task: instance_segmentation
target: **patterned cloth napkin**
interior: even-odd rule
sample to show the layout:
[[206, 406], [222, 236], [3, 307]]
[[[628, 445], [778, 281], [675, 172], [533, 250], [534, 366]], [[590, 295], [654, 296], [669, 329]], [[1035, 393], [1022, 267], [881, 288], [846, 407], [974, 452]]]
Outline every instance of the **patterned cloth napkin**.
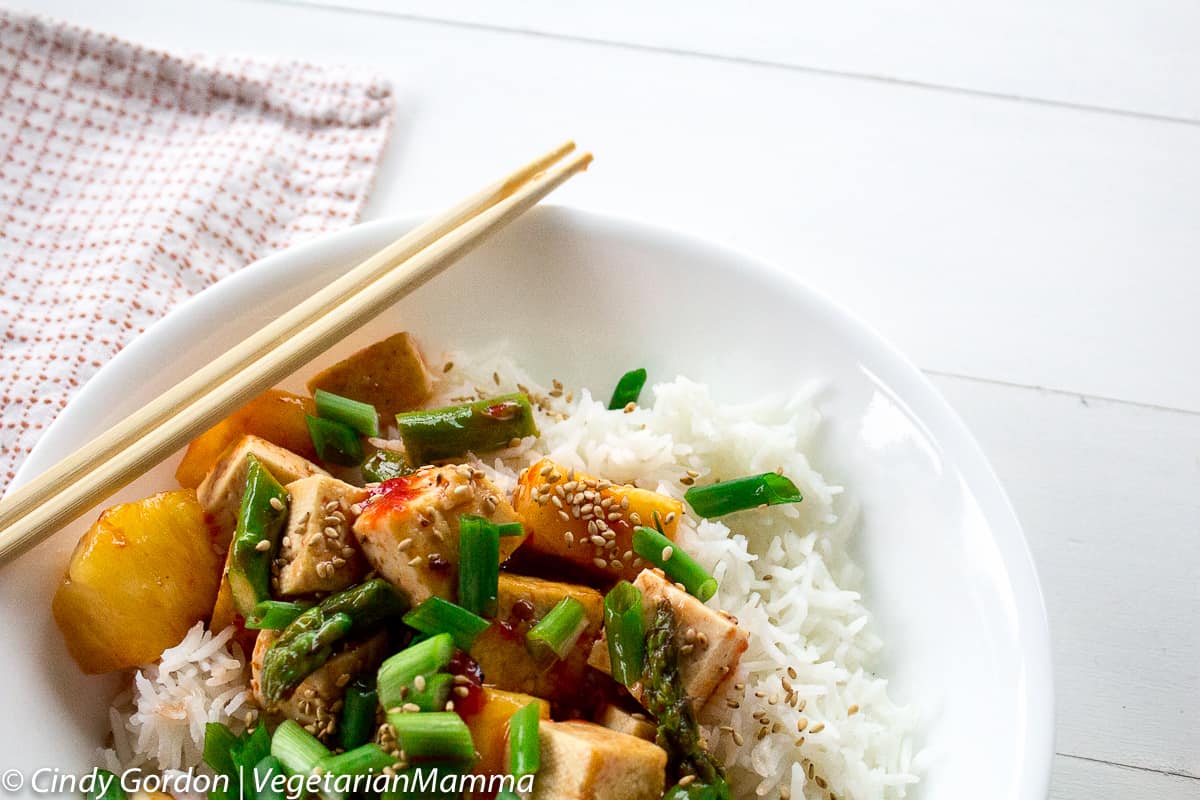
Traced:
[[126, 343], [182, 299], [268, 253], [356, 220], [391, 128], [394, 103], [389, 85], [380, 78], [346, 69], [244, 58], [171, 55], [68, 25], [0, 10], [0, 493], [38, 437], [79, 387]]

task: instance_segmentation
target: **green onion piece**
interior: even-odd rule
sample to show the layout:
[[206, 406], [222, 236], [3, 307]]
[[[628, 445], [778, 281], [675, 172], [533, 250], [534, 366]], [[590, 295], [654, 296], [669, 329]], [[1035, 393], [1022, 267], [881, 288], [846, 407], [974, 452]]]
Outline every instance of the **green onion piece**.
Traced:
[[324, 772], [336, 775], [368, 775], [382, 772], [384, 768], [394, 766], [398, 760], [385, 752], [377, 744], [369, 743], [343, 753], [324, 757], [318, 765]]
[[239, 614], [246, 618], [252, 616], [259, 601], [270, 599], [271, 562], [274, 558], [280, 534], [286, 521], [289, 494], [253, 454], [246, 457], [246, 479], [235, 530], [231, 542], [228, 578], [233, 600]]
[[364, 436], [378, 437], [380, 432], [378, 414], [374, 406], [370, 404], [350, 399], [318, 388], [313, 395], [318, 417], [339, 422], [348, 426]]
[[801, 502], [803, 498], [795, 484], [787, 478], [774, 472], [744, 477], [705, 486], [695, 486], [686, 491], [685, 498], [696, 514], [705, 518], [713, 518], [738, 511], [750, 509], [763, 505], [774, 505]]
[[92, 787], [85, 795], [86, 800], [127, 800], [127, 795], [121, 785], [120, 779], [110, 771], [98, 768], [94, 771], [97, 778], [93, 783]]
[[410, 474], [415, 471], [409, 464], [404, 454], [398, 451], [386, 450], [378, 450], [364, 462], [360, 469], [365, 482], [381, 482]]
[[604, 602], [604, 624], [613, 678], [628, 688], [642, 679], [644, 666], [644, 625], [642, 592], [629, 581], [620, 581], [606, 594]]
[[426, 679], [443, 670], [449, 663], [455, 652], [454, 640], [449, 633], [441, 633], [399, 652], [385, 660], [378, 670], [377, 679], [377, 692], [380, 703], [387, 710], [403, 706], [407, 701], [407, 697], [414, 689], [414, 681], [419, 675]]
[[640, 526], [635, 528], [633, 535], [633, 551], [647, 561], [662, 569], [673, 582], [681, 583], [688, 592], [703, 602], [711, 598], [715, 593], [718, 587], [717, 581], [690, 556], [661, 533], [650, 528]]
[[706, 783], [699, 780], [694, 780], [685, 785], [677, 784], [668, 789], [662, 800], [731, 800], [732, 795], [729, 785], [723, 780], [719, 778], [711, 783]]
[[356, 681], [347, 686], [343, 699], [343, 707], [339, 724], [339, 741], [342, 749], [349, 751], [369, 741], [375, 731], [375, 720], [376, 710], [379, 704], [376, 689]]
[[415, 681], [414, 686], [406, 698], [406, 704], [414, 704], [420, 712], [444, 711], [448, 702], [454, 685], [452, 674], [438, 673], [423, 677], [421, 681]]
[[455, 644], [461, 649], [468, 650], [477, 636], [490, 626], [489, 622], [464, 608], [436, 596], [431, 596], [416, 608], [404, 615], [403, 622], [418, 631], [429, 634], [446, 633], [452, 636]]
[[247, 774], [257, 763], [270, 754], [271, 735], [265, 726], [260, 724], [253, 732], [243, 735], [238, 745], [232, 753], [235, 764], [242, 769], [242, 774]]
[[563, 597], [547, 615], [540, 620], [526, 633], [526, 646], [534, 656], [545, 657], [547, 653], [551, 653], [560, 660], [564, 660], [588, 625], [583, 604], [573, 597]]
[[505, 448], [513, 440], [538, 434], [529, 398], [522, 394], [511, 394], [457, 406], [400, 413], [396, 418], [400, 436], [410, 459], [414, 464], [425, 464], [460, 456], [468, 452], [480, 452]]
[[[254, 800], [287, 800], [286, 785], [276, 776], [281, 776], [285, 779], [287, 774], [283, 765], [275, 756], [267, 755], [255, 765], [253, 779]], [[276, 780], [280, 780], [280, 785], [276, 786]]]
[[346, 424], [332, 420], [306, 415], [306, 421], [314, 447], [320, 460], [326, 462], [346, 466], [357, 466], [363, 462], [364, 454], [362, 443], [357, 432]]
[[539, 736], [540, 714], [539, 702], [535, 701], [528, 704], [513, 714], [509, 720], [509, 773], [519, 778], [536, 773], [540, 767], [540, 745]]
[[636, 403], [645, 384], [647, 373], [644, 367], [625, 373], [617, 383], [608, 407], [611, 410], [623, 409], [630, 403]]
[[497, 607], [499, 564], [499, 528], [487, 519], [473, 515], [460, 515], [459, 520], [460, 530], [459, 553], [459, 576], [458, 595], [459, 603], [470, 612], [482, 616], [495, 616]]
[[523, 524], [519, 522], [499, 524], [498, 527], [499, 537], [520, 536], [524, 534]]
[[228, 791], [218, 792], [228, 798], [238, 798], [240, 784], [237, 765], [234, 760], [234, 752], [240, 744], [239, 738], [232, 733], [228, 727], [221, 723], [214, 722], [206, 724], [202, 760], [212, 769], [215, 774], [228, 776], [229, 782]]
[[258, 603], [252, 616], [245, 618], [245, 628], [252, 629], [283, 630], [305, 611], [311, 607], [311, 603], [266, 600]]
[[410, 713], [388, 714], [388, 721], [395, 731], [398, 746], [410, 760], [445, 759], [466, 765], [473, 764], [475, 757], [475, 748], [468, 728], [460, 716], [453, 712], [432, 712], [428, 713]]
[[289, 775], [309, 775], [322, 759], [329, 756], [330, 752], [322, 743], [309, 733], [294, 720], [286, 719], [275, 730], [271, 744], [271, 755], [277, 759]]

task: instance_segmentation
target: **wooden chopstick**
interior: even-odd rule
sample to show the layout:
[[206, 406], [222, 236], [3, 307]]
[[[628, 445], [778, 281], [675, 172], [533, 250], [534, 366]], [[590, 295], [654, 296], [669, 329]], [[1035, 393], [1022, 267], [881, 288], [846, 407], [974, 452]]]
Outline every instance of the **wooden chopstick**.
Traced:
[[0, 502], [0, 565], [13, 559], [180, 448], [190, 440], [438, 274], [591, 163], [591, 153], [581, 153], [549, 169], [575, 148], [568, 142], [407, 234], [263, 329], [137, 411]]

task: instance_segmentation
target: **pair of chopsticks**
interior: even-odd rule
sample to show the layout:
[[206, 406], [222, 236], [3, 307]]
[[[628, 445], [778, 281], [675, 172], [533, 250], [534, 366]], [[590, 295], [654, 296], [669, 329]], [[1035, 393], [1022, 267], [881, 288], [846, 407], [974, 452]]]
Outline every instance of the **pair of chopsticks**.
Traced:
[[574, 143], [568, 141], [411, 231], [132, 414], [0, 502], [0, 565], [10, 561], [136, 478], [233, 411], [278, 382], [454, 263], [578, 172], [585, 170], [592, 159], [591, 153], [574, 153]]

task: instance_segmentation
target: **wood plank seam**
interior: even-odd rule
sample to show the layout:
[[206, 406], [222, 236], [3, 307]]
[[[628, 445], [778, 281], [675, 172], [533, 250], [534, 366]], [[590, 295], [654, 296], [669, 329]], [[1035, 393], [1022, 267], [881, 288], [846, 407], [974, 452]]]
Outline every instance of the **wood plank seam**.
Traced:
[[1105, 395], [1100, 395], [1061, 388], [1044, 386], [983, 377], [948, 371], [921, 368], [922, 373], [929, 376], [973, 382], [1007, 388], [1032, 390], [1060, 396], [1077, 398], [1085, 407], [1089, 401], [1108, 403], [1154, 411], [1191, 416], [1200, 416], [1200, 411], [1177, 407], [1124, 399]]
[[1170, 777], [1181, 778], [1200, 782], [1200, 776], [1184, 772], [1159, 769], [1096, 758], [1080, 755], [1056, 751], [1056, 755], [1063, 757], [1091, 763], [1115, 766], [1127, 769], [1157, 774]]
[[1129, 110], [1111, 106], [1056, 100], [1028, 95], [985, 90], [870, 73], [791, 64], [765, 59], [757, 59], [664, 46], [655, 46], [579, 35], [565, 34], [479, 22], [456, 20], [420, 14], [371, 9], [312, 0], [244, 0], [275, 5], [304, 6], [327, 11], [395, 19], [413, 22], [512, 35], [529, 36], [596, 46], [614, 47], [642, 52], [697, 58], [746, 66], [752, 66], [826, 77], [885, 84], [912, 89], [989, 99], [1129, 118], [1159, 123], [1200, 126], [1200, 118]]

